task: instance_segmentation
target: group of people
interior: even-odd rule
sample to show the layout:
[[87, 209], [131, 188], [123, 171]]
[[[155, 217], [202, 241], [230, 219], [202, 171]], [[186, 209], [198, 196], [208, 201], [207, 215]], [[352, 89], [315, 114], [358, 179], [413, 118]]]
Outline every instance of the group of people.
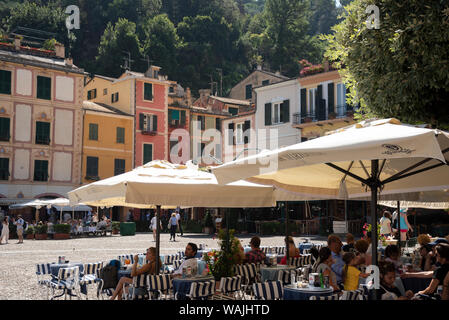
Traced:
[[380, 234], [386, 237], [394, 236], [399, 230], [400, 234], [400, 241], [406, 241], [408, 232], [412, 232], [414, 231], [407, 218], [407, 214], [408, 210], [404, 208], [400, 209], [399, 218], [398, 217], [397, 209], [392, 215], [388, 210], [384, 210], [379, 222], [380, 226]]
[[[19, 241], [16, 243], [21, 244], [23, 243], [23, 237], [25, 221], [23, 219], [21, 215], [18, 215], [17, 220], [15, 218], [11, 218], [11, 223], [15, 225]], [[3, 243], [4, 240], [5, 244], [8, 244], [9, 236], [9, 217], [5, 216], [1, 224], [2, 230], [1, 228], [0, 240], [0, 244], [4, 244]]]

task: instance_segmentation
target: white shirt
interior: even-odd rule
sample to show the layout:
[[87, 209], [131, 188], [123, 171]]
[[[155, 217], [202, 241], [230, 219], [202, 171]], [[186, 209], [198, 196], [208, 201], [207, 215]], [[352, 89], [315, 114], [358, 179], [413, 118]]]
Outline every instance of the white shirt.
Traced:
[[24, 220], [21, 218], [19, 218], [16, 222], [15, 224], [18, 230], [19, 229], [23, 229]]
[[382, 234], [389, 234], [391, 233], [390, 226], [391, 222], [390, 219], [386, 218], [387, 217], [382, 217], [380, 220], [381, 227], [380, 232]]
[[154, 216], [151, 220], [150, 224], [150, 228], [153, 230], [156, 230], [157, 226], [156, 228], [157, 224], [156, 226], [156, 216]]
[[180, 214], [178, 213], [177, 212], [176, 216], [177, 222], [178, 220], [178, 223], [181, 218]]
[[186, 260], [180, 265], [180, 266], [176, 271], [175, 269], [174, 274], [182, 274], [183, 268], [186, 267], [186, 268], [190, 266], [192, 269], [196, 268], [197, 270], [198, 266], [198, 263], [197, 258], [191, 258]]

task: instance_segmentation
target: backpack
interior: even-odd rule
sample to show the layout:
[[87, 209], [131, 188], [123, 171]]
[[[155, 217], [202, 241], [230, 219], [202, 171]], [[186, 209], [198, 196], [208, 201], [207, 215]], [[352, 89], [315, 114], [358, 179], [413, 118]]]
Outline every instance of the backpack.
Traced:
[[115, 289], [118, 283], [118, 269], [116, 266], [112, 265], [107, 265], [100, 270], [100, 277], [103, 281], [103, 289], [107, 289], [111, 288]]

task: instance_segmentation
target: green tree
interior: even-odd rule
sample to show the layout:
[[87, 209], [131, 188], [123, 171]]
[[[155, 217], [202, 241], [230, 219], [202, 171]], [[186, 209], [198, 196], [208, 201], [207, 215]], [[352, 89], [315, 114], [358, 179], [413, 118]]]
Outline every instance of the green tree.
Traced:
[[125, 63], [123, 59], [128, 57], [127, 52], [131, 53], [131, 59], [135, 61], [131, 65], [133, 71], [144, 71], [145, 67], [141, 60], [142, 56], [140, 42], [138, 37], [136, 34], [136, 27], [135, 23], [123, 18], [119, 18], [118, 22], [114, 25], [109, 23], [101, 39], [100, 45], [98, 51], [100, 52], [96, 58], [96, 62], [98, 65], [98, 72], [103, 75], [114, 77], [120, 76], [125, 71], [121, 68]]
[[328, 34], [331, 32], [331, 28], [338, 22], [337, 17], [338, 15], [335, 0], [310, 0], [311, 13], [310, 22], [310, 26], [309, 35]]
[[330, 43], [326, 54], [340, 69], [351, 92], [348, 98], [353, 104], [360, 103], [359, 117], [373, 114], [380, 117], [396, 117], [407, 123], [424, 122], [444, 128], [449, 128], [449, 110], [446, 106], [449, 99], [449, 46], [449, 6], [447, 2], [435, 1], [430, 2], [415, 0], [379, 0], [374, 2], [380, 9], [380, 26], [379, 30], [367, 28], [366, 21], [368, 16], [365, 12], [367, 6], [374, 3], [370, 0], [355, 0], [346, 7], [347, 11], [342, 22], [334, 27], [335, 34], [325, 37]]

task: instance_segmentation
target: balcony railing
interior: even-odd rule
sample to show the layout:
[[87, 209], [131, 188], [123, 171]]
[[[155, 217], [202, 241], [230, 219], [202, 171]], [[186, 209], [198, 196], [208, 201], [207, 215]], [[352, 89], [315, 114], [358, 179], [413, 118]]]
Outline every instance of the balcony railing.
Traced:
[[168, 123], [170, 129], [171, 128], [175, 128], [173, 129], [180, 128], [184, 128], [186, 127], [186, 123], [185, 122], [181, 122], [178, 120], [172, 120], [172, 121]]
[[349, 105], [343, 106], [336, 106], [334, 110], [336, 111], [327, 114], [321, 113], [319, 117], [316, 113], [307, 113], [303, 114], [299, 113], [293, 113], [293, 124], [296, 125], [313, 122], [328, 120], [343, 118], [352, 116], [354, 112], [355, 108]]

